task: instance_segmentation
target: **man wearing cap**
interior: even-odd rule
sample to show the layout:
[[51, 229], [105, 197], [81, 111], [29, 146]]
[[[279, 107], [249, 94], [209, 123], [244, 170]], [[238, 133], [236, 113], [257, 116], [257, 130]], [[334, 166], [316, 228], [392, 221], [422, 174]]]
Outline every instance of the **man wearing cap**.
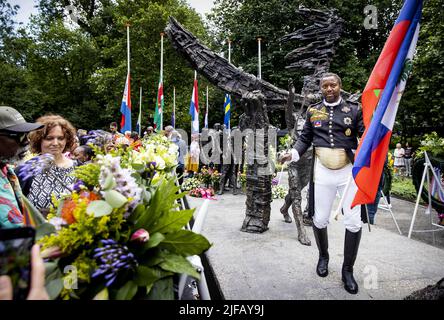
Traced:
[[27, 137], [27, 133], [36, 129], [40, 129], [43, 125], [36, 123], [28, 123], [18, 111], [13, 108], [4, 106], [0, 106], [0, 228], [7, 228], [20, 227], [25, 223], [24, 219], [28, 209], [25, 198], [22, 193], [17, 176], [15, 174], [12, 166], [16, 164], [23, 157], [27, 150], [29, 143]]

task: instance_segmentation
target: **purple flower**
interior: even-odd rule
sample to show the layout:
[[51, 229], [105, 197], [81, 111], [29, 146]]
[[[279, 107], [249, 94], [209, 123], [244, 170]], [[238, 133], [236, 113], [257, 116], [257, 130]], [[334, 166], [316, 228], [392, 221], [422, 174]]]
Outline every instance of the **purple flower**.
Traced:
[[99, 248], [94, 249], [94, 256], [99, 262], [98, 269], [96, 269], [92, 275], [93, 278], [98, 277], [103, 275], [107, 281], [105, 285], [108, 287], [112, 285], [116, 278], [120, 270], [125, 269], [134, 269], [138, 264], [133, 254], [129, 251], [127, 247], [122, 245], [111, 239], [105, 239], [100, 241], [105, 245]]
[[73, 184], [74, 185], [70, 188], [74, 191], [80, 192], [81, 191], [86, 188], [85, 184], [82, 180], [78, 180]]
[[42, 154], [44, 155], [37, 156], [27, 161], [19, 167], [19, 172], [18, 174], [21, 179], [25, 181], [34, 176], [47, 171], [54, 163], [54, 159], [53, 155], [49, 154]]
[[272, 185], [274, 186], [279, 184], [279, 180], [277, 178], [273, 178], [272, 181]]

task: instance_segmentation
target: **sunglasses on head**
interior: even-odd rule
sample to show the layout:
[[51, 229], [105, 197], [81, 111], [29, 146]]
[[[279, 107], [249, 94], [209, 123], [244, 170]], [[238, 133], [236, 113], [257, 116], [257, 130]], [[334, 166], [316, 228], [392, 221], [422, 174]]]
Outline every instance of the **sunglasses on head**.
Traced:
[[15, 140], [15, 141], [19, 143], [23, 143], [27, 138], [27, 133], [23, 133], [7, 132], [0, 132], [1, 137], [2, 136], [5, 136]]

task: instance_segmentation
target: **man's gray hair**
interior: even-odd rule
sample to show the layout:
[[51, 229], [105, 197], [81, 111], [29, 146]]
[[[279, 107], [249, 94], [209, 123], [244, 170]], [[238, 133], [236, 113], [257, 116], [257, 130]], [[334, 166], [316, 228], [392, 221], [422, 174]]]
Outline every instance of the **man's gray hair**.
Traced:
[[174, 130], [173, 126], [169, 125], [167, 126], [166, 126], [164, 130], [168, 132], [172, 132]]

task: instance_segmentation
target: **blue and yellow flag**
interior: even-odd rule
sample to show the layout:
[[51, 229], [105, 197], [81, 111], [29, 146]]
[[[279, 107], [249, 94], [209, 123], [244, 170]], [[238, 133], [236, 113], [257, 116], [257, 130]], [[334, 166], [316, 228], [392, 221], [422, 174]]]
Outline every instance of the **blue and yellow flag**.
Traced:
[[230, 129], [230, 123], [231, 105], [231, 99], [229, 94], [225, 94], [224, 105], [224, 123], [226, 128], [229, 129]]

